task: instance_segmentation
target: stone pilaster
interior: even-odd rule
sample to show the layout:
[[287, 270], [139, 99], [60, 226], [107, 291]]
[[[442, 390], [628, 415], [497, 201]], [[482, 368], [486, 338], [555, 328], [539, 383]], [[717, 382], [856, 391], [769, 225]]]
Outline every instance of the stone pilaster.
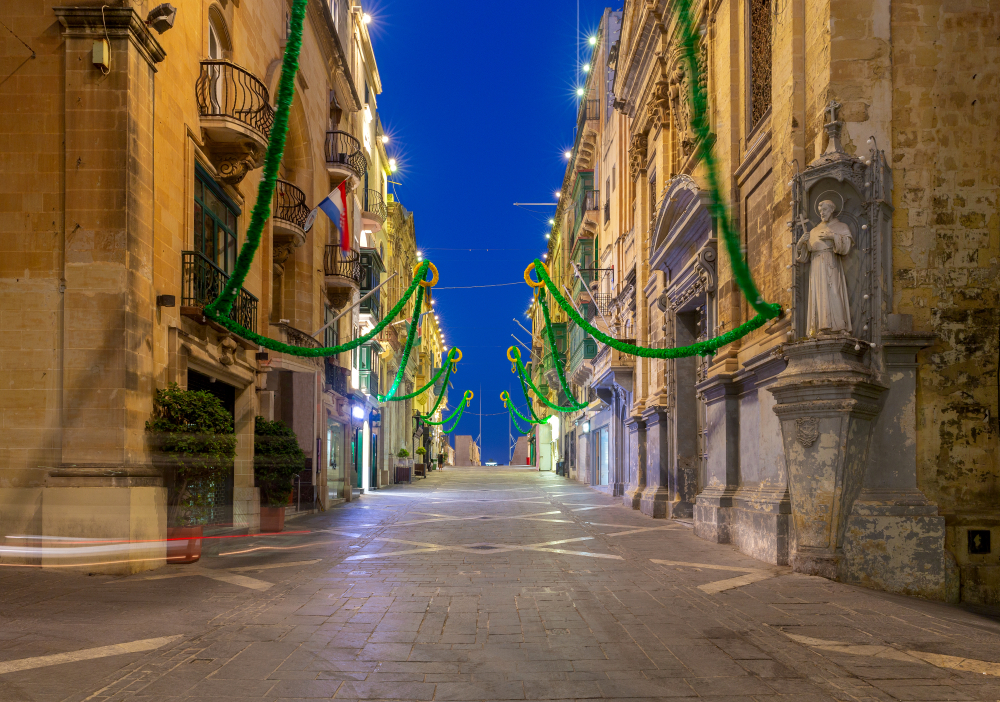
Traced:
[[672, 498], [669, 473], [671, 468], [669, 415], [665, 408], [653, 407], [643, 412], [643, 421], [645, 425], [646, 467], [646, 487], [641, 493], [639, 509], [642, 513], [654, 518], [665, 518], [671, 516]]
[[779, 416], [788, 473], [795, 541], [790, 560], [795, 571], [834, 579], [838, 577], [843, 553], [843, 542], [847, 516], [861, 490], [867, 465], [872, 429], [880, 408], [880, 397], [887, 388], [877, 382], [873, 371], [861, 362], [866, 349], [855, 349], [855, 340], [840, 336], [822, 336], [789, 344], [783, 348], [789, 365], [769, 388], [777, 401], [773, 411]]
[[623, 504], [634, 509], [639, 509], [642, 494], [646, 486], [646, 449], [645, 424], [641, 417], [629, 416], [625, 422], [625, 431], [628, 449], [627, 469], [629, 478], [627, 487], [623, 495]]
[[935, 341], [933, 335], [909, 332], [883, 333], [883, 355], [889, 388], [880, 414], [876, 421], [871, 454], [862, 490], [847, 520], [841, 576], [843, 580], [893, 592], [941, 600], [958, 601], [958, 573], [952, 557], [945, 549], [945, 519], [917, 487], [916, 470], [916, 420], [917, 352]]
[[719, 543], [730, 543], [732, 539], [731, 528], [735, 494], [738, 488], [739, 474], [739, 407], [737, 389], [731, 374], [719, 374], [700, 384], [696, 389], [703, 394], [707, 412], [706, 440], [707, 444], [706, 488], [697, 496], [694, 511], [695, 534], [702, 538]]

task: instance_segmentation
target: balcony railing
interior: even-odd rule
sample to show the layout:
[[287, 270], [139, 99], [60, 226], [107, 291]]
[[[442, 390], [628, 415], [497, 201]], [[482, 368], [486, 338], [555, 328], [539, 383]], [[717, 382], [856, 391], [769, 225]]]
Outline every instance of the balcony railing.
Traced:
[[284, 323], [278, 324], [283, 330], [286, 343], [292, 346], [307, 348], [322, 348], [321, 342], [303, 331]]
[[614, 302], [614, 296], [608, 293], [598, 293], [592, 295], [592, 303], [596, 308], [599, 314], [604, 317], [610, 316], [611, 308]]
[[227, 60], [214, 59], [202, 61], [200, 74], [196, 82], [196, 94], [201, 117], [226, 117], [236, 120], [261, 135], [264, 141], [268, 139], [274, 119], [274, 110], [270, 104], [268, 91], [264, 83], [251, 73]]
[[325, 277], [340, 277], [350, 280], [356, 285], [360, 285], [362, 278], [363, 271], [360, 260], [360, 254], [355, 251], [343, 251], [339, 245], [326, 245], [325, 250], [324, 261]]
[[361, 145], [355, 137], [348, 133], [340, 131], [332, 131], [326, 133], [325, 150], [327, 165], [339, 165], [347, 167], [359, 178], [367, 171], [367, 159], [362, 151]]
[[[229, 277], [226, 273], [207, 257], [199, 252], [185, 251], [182, 255], [182, 307], [201, 308], [212, 302], [219, 296]], [[258, 299], [241, 287], [228, 317], [250, 331], [257, 332], [257, 317]]]
[[599, 100], [587, 100], [580, 103], [580, 117], [582, 121], [598, 120], [600, 115], [600, 104]]
[[274, 218], [293, 224], [303, 229], [311, 209], [305, 204], [305, 194], [294, 185], [278, 178], [275, 189], [275, 203]]
[[368, 188], [365, 192], [364, 203], [364, 211], [375, 215], [383, 222], [387, 219], [387, 208], [382, 195], [380, 191]]
[[348, 390], [350, 374], [350, 370], [335, 364], [329, 359], [327, 359], [326, 368], [326, 382], [330, 389], [343, 396], [348, 395]]

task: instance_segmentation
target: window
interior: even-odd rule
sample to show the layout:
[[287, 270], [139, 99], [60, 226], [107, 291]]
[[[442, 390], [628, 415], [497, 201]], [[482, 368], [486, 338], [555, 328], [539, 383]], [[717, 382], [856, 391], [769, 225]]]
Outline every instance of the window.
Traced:
[[194, 227], [194, 251], [201, 253], [228, 274], [232, 272], [235, 263], [237, 251], [237, 237], [236, 230], [239, 211], [218, 185], [200, 168], [196, 168], [195, 180]]
[[763, 118], [771, 107], [771, 65], [772, 59], [771, 36], [771, 9], [770, 0], [749, 0], [749, 40], [750, 56], [749, 105], [750, 129], [754, 128]]
[[339, 345], [338, 323], [328, 324], [336, 317], [335, 311], [329, 306], [325, 306], [325, 318], [324, 322], [329, 325], [324, 331], [324, 345], [327, 347], [333, 347]]
[[339, 28], [339, 0], [330, 0], [330, 8], [335, 27]]

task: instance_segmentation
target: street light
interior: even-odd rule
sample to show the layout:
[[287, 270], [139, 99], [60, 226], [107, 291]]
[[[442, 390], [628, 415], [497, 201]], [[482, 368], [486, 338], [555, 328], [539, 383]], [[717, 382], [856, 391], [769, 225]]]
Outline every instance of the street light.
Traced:
[[577, 96], [581, 97], [583, 96], [585, 92], [583, 88], [581, 87], [582, 88], [577, 88], [576, 92]]
[[597, 37], [596, 36], [592, 36], [588, 38], [588, 43], [592, 46], [596, 45], [597, 41]]

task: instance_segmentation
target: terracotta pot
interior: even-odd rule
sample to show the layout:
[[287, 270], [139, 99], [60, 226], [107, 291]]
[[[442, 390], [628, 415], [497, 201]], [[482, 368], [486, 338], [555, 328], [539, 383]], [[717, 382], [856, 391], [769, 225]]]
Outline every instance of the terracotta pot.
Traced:
[[202, 544], [203, 526], [192, 526], [190, 527], [167, 527], [167, 563], [192, 563], [200, 560]]
[[283, 532], [285, 515], [285, 506], [275, 507], [261, 505], [260, 510], [260, 531], [265, 533]]

